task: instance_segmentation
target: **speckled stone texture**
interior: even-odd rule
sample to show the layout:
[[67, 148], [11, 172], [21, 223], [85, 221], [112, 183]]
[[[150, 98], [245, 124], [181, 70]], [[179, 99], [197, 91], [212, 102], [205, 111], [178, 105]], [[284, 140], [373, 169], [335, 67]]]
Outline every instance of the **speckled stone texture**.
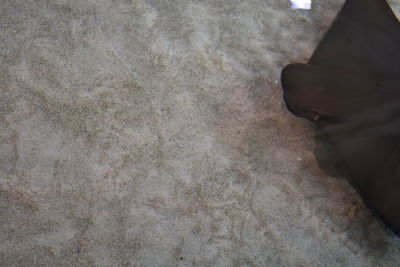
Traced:
[[[365, 206], [353, 188], [331, 166], [332, 158], [318, 139], [311, 124], [290, 114], [284, 106], [279, 80], [281, 68], [291, 62], [306, 62], [341, 6], [344, 0], [314, 0], [312, 10], [291, 10], [290, 1], [278, 0], [153, 1], [137, 0], [52, 0], [1, 0], [0, 8], [0, 266], [400, 266], [400, 240], [386, 229]], [[400, 0], [393, 0], [389, 3], [399, 15]]]

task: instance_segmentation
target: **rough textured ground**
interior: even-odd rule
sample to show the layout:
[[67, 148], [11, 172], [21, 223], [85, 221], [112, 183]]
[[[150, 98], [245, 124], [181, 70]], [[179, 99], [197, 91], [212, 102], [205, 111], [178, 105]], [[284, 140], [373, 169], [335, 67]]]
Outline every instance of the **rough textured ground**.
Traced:
[[[276, 0], [160, 1], [108, 0], [71, 1], [63, 0], [2, 0], [0, 9], [0, 266], [319, 266], [400, 266], [400, 240], [379, 223], [344, 179], [333, 170], [330, 155], [316, 143], [315, 130], [308, 122], [294, 117], [284, 107], [279, 80], [280, 69], [288, 63], [306, 61], [342, 4], [344, 0], [314, 0], [311, 11], [290, 10], [290, 1]], [[391, 0], [391, 6], [400, 12], [400, 1]]]

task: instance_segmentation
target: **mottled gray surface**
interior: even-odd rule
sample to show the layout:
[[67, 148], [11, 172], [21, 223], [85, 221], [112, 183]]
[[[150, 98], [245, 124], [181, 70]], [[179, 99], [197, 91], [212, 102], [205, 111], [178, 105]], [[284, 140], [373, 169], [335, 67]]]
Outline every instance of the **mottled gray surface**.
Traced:
[[[278, 0], [160, 1], [98, 0], [80, 1], [1, 0], [0, 8], [0, 266], [345, 266], [400, 266], [400, 240], [384, 228], [364, 205], [346, 180], [319, 166], [329, 165], [330, 159], [321, 154], [315, 141], [315, 130], [308, 122], [294, 117], [284, 107], [279, 80], [280, 69], [288, 63], [306, 61], [342, 4], [344, 0], [314, 0], [312, 11], [291, 10], [289, 1]], [[400, 12], [400, 1], [391, 0], [392, 6]]]

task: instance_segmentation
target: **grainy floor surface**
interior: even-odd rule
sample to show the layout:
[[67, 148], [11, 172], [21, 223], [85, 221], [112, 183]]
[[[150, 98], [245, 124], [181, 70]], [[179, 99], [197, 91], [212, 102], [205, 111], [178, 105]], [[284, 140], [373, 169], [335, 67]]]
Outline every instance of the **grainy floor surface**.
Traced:
[[[344, 0], [314, 0], [312, 10], [290, 10], [290, 1], [278, 0], [151, 1], [139, 0], [1, 0], [0, 9], [0, 266], [400, 266], [400, 240], [379, 223], [344, 179], [335, 170], [327, 149], [321, 149], [311, 124], [290, 114], [284, 106], [279, 80], [280, 69], [289, 62], [306, 62], [341, 6]], [[391, 0], [392, 7], [399, 15], [400, 1]]]

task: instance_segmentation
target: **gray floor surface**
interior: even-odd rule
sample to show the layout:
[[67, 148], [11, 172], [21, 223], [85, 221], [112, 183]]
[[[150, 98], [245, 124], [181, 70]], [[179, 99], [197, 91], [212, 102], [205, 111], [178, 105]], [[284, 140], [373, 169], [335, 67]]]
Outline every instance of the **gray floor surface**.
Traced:
[[[314, 0], [312, 10], [293, 10], [286, 0], [215, 0], [211, 1], [123, 0], [1, 0], [0, 8], [0, 266], [400, 266], [400, 240], [388, 231], [365, 206], [355, 191], [335, 169], [329, 149], [319, 144], [315, 128], [306, 121], [295, 117], [287, 111], [283, 102], [279, 78], [282, 67], [291, 62], [306, 62], [342, 5], [343, 0]], [[400, 15], [400, 0], [391, 0], [390, 4]]]

